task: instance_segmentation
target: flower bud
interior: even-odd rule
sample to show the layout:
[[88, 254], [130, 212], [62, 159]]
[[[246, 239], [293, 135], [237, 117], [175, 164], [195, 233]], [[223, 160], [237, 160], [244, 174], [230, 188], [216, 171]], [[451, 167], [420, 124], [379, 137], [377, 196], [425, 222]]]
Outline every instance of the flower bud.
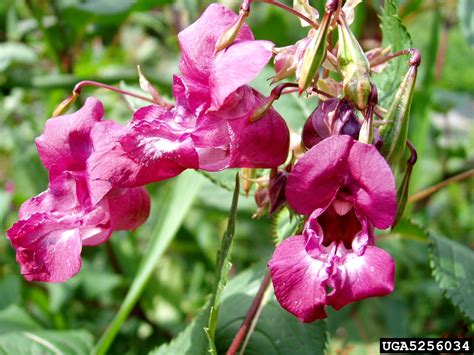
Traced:
[[298, 79], [299, 92], [301, 93], [309, 87], [310, 87], [315, 76], [317, 75], [326, 55], [328, 30], [330, 26], [332, 14], [335, 9], [329, 6], [326, 6], [326, 12], [316, 33], [312, 38], [304, 53], [303, 59], [298, 69], [299, 78]]
[[335, 98], [320, 102], [318, 106], [308, 118], [303, 129], [302, 136], [303, 144], [309, 149], [320, 142], [320, 141], [333, 135], [338, 135], [343, 134], [348, 135], [355, 139], [358, 138], [361, 125], [353, 108], [346, 100], [340, 100]]
[[403, 79], [396, 93], [393, 101], [384, 119], [387, 123], [379, 128], [384, 143], [381, 150], [382, 154], [392, 167], [395, 166], [404, 153], [407, 138], [409, 122], [410, 109], [413, 96], [417, 73], [417, 68], [420, 62], [420, 57], [417, 50], [412, 50], [413, 57], [410, 61], [410, 67], [407, 73]]
[[359, 110], [365, 110], [368, 106], [369, 99], [373, 85], [370, 76], [370, 65], [363, 51], [354, 35], [343, 18], [338, 24], [339, 44], [338, 61], [343, 78], [343, 89], [346, 99], [355, 107]]
[[79, 96], [79, 94], [75, 92], [73, 92], [69, 97], [62, 101], [54, 111], [52, 115], [52, 117], [56, 117], [61, 115], [65, 113], [71, 106]]
[[256, 169], [252, 168], [242, 168], [241, 171], [241, 175], [242, 181], [241, 185], [246, 195], [247, 196], [248, 196], [254, 181], [256, 174]]
[[288, 178], [288, 173], [285, 171], [278, 171], [275, 175], [270, 178], [268, 190], [269, 202], [269, 215], [270, 217], [275, 213], [279, 211], [287, 202], [285, 193], [287, 180]]
[[266, 98], [265, 98], [261, 104], [257, 106], [255, 110], [254, 110], [248, 118], [249, 122], [255, 122], [262, 118], [268, 111], [271, 107], [274, 101], [275, 101], [275, 97], [270, 96]]
[[229, 47], [234, 41], [238, 35], [242, 26], [249, 14], [248, 10], [241, 9], [240, 13], [236, 21], [223, 33], [221, 35], [217, 41], [215, 47], [215, 51], [216, 53], [220, 51]]

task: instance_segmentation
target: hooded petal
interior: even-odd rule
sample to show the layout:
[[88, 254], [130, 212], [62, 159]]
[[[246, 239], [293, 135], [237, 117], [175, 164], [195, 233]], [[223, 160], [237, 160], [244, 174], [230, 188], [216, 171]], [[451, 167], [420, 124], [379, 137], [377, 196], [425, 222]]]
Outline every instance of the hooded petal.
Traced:
[[276, 297], [282, 307], [297, 317], [304, 322], [311, 322], [317, 319], [322, 319], [327, 317], [324, 308], [326, 304], [326, 287], [328, 276], [328, 265], [324, 259], [326, 255], [321, 254], [320, 259], [311, 257], [306, 250], [306, 238], [301, 235], [297, 235], [284, 240], [276, 249], [268, 265], [270, 269]]
[[80, 235], [77, 222], [67, 217], [60, 217], [42, 213], [33, 215], [28, 219], [17, 222], [8, 230], [7, 235], [16, 251], [17, 255], [16, 258], [21, 268], [21, 272], [27, 280], [31, 281], [54, 282], [63, 282], [75, 275], [80, 270], [81, 264], [81, 260], [80, 255], [82, 247]]
[[396, 194], [394, 178], [389, 166], [374, 146], [358, 142], [345, 135], [328, 137], [316, 145], [303, 155], [293, 169], [288, 179], [287, 196], [289, 203], [295, 211], [304, 214], [310, 214], [314, 209], [326, 207], [334, 198], [339, 189], [353, 202], [358, 213], [365, 215], [378, 228], [386, 228], [392, 224], [396, 211]]
[[[239, 15], [219, 4], [210, 4], [198, 20], [178, 34], [178, 38], [182, 53], [180, 64], [180, 69], [186, 81], [193, 81], [197, 87], [201, 83], [203, 91], [209, 91], [209, 86], [208, 81], [211, 73], [214, 59], [216, 42], [224, 31], [228, 29], [237, 19]], [[235, 41], [236, 42], [248, 40], [253, 40], [253, 36], [249, 27], [244, 22]]]
[[272, 50], [274, 43], [267, 41], [244, 41], [233, 44], [225, 50], [218, 53], [213, 64], [210, 80], [211, 98], [211, 109], [216, 110], [220, 108], [228, 96], [240, 87], [247, 84], [255, 78], [265, 66], [272, 57]]
[[336, 136], [325, 139], [316, 145], [303, 155], [293, 169], [288, 179], [286, 194], [289, 204], [296, 212], [307, 215], [316, 209], [321, 208], [325, 208], [332, 201], [340, 187], [344, 184], [347, 174], [347, 160], [352, 144], [352, 138], [345, 136]]
[[359, 142], [355, 142], [351, 150], [349, 157], [349, 166], [350, 172], [359, 187], [354, 193], [355, 203], [376, 227], [382, 229], [388, 228], [393, 222], [395, 217], [397, 206], [395, 181], [390, 167], [374, 146], [365, 144]]
[[46, 123], [45, 132], [36, 139], [36, 144], [42, 163], [49, 172], [54, 166], [56, 171], [60, 173], [65, 170], [82, 170], [85, 166], [85, 162], [92, 150], [92, 144], [90, 136], [90, 132], [92, 128], [102, 117], [104, 112], [102, 104], [97, 99], [90, 97], [86, 101], [83, 107], [74, 113], [49, 119]]
[[358, 301], [365, 298], [377, 296], [383, 296], [392, 292], [394, 287], [394, 273], [395, 269], [394, 262], [391, 256], [383, 250], [374, 246], [367, 246], [363, 255], [359, 256], [350, 252], [344, 255], [339, 258], [335, 258], [335, 272], [331, 279], [331, 285], [334, 289], [332, 293], [327, 296], [328, 304], [332, 305], [336, 310], [350, 303]]
[[150, 198], [148, 192], [143, 188], [132, 188], [128, 189], [115, 189], [110, 192], [107, 197], [109, 206], [112, 230], [128, 230], [137, 228], [145, 222], [149, 215], [150, 209]]

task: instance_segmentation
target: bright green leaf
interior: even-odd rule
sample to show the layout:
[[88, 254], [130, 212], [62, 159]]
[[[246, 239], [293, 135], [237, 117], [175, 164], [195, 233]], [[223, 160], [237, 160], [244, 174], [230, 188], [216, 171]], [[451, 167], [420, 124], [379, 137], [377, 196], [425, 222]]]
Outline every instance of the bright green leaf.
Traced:
[[163, 206], [165, 206], [158, 217], [156, 227], [152, 234], [148, 251], [142, 261], [137, 274], [118, 312], [97, 344], [94, 350], [94, 354], [105, 354], [119, 331], [121, 326], [128, 316], [141, 295], [155, 268], [164, 253], [175, 236], [192, 204], [199, 190], [203, 180], [201, 176], [190, 170], [189, 170], [174, 179], [174, 183], [168, 194], [163, 196]]
[[[385, 7], [381, 19], [382, 36], [383, 36], [382, 48], [391, 47], [392, 52], [410, 48], [412, 44], [410, 36], [397, 14], [398, 10], [394, 0], [386, 0]], [[408, 68], [408, 56], [401, 56], [390, 61], [385, 69], [378, 75], [374, 77], [378, 90], [380, 104], [385, 107], [389, 106], [398, 87]]]
[[93, 340], [92, 335], [84, 331], [37, 331], [31, 332], [24, 331], [20, 332], [11, 332], [0, 336], [0, 354], [28, 355], [33, 354], [55, 354], [82, 355], [89, 354], [92, 348]]
[[0, 312], [0, 334], [15, 331], [24, 331], [37, 330], [41, 329], [40, 325], [36, 321], [32, 319], [28, 313], [22, 309], [15, 305], [13, 305], [1, 311]]
[[474, 322], [474, 251], [462, 245], [455, 241], [441, 237], [431, 236], [431, 265], [433, 274], [441, 289], [445, 291], [448, 298], [461, 310], [464, 315]]

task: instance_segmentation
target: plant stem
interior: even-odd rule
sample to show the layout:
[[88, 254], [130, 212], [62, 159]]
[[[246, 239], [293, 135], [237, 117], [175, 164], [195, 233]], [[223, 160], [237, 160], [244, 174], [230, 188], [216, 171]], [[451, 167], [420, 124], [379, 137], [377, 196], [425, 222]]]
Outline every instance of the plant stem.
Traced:
[[235, 232], [235, 228], [240, 188], [240, 177], [237, 172], [235, 179], [235, 184], [231, 207], [229, 213], [229, 218], [226, 230], [222, 239], [220, 247], [217, 254], [216, 269], [214, 284], [210, 302], [210, 306], [208, 326], [204, 329], [207, 335], [209, 343], [209, 354], [217, 355], [217, 350], [215, 344], [215, 333], [217, 326], [217, 319], [219, 311], [220, 301], [220, 297], [226, 285], [229, 272], [232, 264], [229, 262], [231, 249]]
[[443, 188], [452, 183], [460, 181], [474, 176], [474, 168], [464, 172], [447, 179], [437, 184], [426, 189], [420, 191], [409, 197], [408, 203], [415, 203], [428, 197]]
[[319, 28], [319, 24], [313, 21], [301, 13], [288, 6], [273, 0], [255, 0], [252, 2], [262, 2], [270, 4], [285, 10], [286, 11], [295, 15], [303, 20], [313, 27], [314, 29], [318, 29]]
[[246, 316], [227, 351], [226, 355], [235, 355], [237, 352], [243, 340], [244, 340], [254, 318], [262, 302], [263, 297], [265, 292], [270, 285], [271, 277], [270, 272], [267, 272], [253, 301], [248, 311]]

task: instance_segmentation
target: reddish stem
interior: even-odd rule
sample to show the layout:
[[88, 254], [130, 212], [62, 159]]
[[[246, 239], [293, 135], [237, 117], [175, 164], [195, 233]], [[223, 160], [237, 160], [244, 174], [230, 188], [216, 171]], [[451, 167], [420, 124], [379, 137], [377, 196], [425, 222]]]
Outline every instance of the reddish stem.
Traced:
[[314, 28], [317, 29], [319, 28], [319, 24], [313, 21], [301, 13], [288, 6], [273, 0], [254, 0], [254, 2], [262, 2], [270, 4], [278, 7], [285, 10], [286, 11], [295, 15], [303, 20], [309, 24]]
[[140, 99], [151, 103], [156, 104], [156, 103], [153, 99], [137, 94], [124, 90], [105, 84], [98, 82], [93, 81], [89, 81], [85, 80], [87, 81], [82, 81], [77, 84], [76, 85], [73, 90], [73, 94], [75, 94], [79, 95], [81, 92], [83, 87], [88, 86], [96, 87], [105, 89], [116, 92], [121, 94], [126, 95]]
[[381, 64], [400, 56], [410, 54], [411, 56], [409, 62], [410, 65], [416, 66], [418, 67], [421, 61], [421, 57], [419, 52], [418, 49], [414, 48], [408, 48], [410, 49], [401, 50], [391, 54], [384, 57], [380, 60], [373, 63], [371, 63], [371, 67], [374, 67]]
[[246, 317], [240, 327], [227, 351], [226, 355], [235, 355], [237, 352], [242, 342], [245, 338], [248, 331], [255, 316], [256, 315], [261, 303], [265, 292], [270, 284], [271, 278], [270, 272], [267, 272], [253, 301], [247, 313]]

